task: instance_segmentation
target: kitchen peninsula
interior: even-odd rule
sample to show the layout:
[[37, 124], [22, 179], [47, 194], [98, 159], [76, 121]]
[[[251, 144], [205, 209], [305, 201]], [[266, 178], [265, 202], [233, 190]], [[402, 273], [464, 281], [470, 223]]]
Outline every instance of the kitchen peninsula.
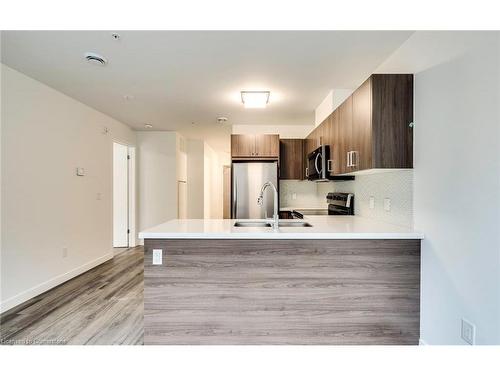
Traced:
[[[410, 229], [355, 216], [311, 216], [298, 220], [281, 220], [278, 230], [266, 226], [266, 221], [243, 220], [173, 220], [141, 232], [139, 237], [145, 240], [144, 319], [145, 329], [144, 344], [417, 344], [419, 336], [420, 256], [420, 241], [424, 236]], [[238, 223], [246, 223], [250, 226], [234, 226]]]

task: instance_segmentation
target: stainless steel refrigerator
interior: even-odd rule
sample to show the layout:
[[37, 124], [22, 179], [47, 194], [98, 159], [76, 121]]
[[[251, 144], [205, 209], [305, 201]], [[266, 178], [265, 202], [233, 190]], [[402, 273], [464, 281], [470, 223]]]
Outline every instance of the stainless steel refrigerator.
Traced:
[[270, 181], [278, 188], [278, 164], [275, 160], [270, 162], [233, 162], [232, 167], [232, 219], [259, 219], [272, 218], [273, 214], [273, 205], [274, 199], [272, 189], [268, 188], [264, 195], [264, 202], [262, 206], [257, 205], [257, 200], [262, 186], [265, 182]]

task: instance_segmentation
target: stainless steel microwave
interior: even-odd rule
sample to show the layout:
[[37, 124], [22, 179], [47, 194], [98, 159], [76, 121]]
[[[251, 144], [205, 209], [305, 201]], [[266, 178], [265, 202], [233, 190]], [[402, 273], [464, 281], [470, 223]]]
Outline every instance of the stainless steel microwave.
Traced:
[[330, 151], [330, 146], [326, 145], [322, 145], [312, 152], [308, 154], [307, 160], [306, 173], [306, 178], [309, 180], [328, 180], [330, 177], [331, 168]]

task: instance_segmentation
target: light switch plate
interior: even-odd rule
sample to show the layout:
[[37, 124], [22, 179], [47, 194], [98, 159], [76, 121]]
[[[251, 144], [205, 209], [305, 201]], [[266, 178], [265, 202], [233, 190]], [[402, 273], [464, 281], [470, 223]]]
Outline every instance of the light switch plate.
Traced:
[[386, 211], [390, 211], [391, 209], [391, 202], [390, 198], [384, 198], [384, 210]]
[[79, 176], [83, 176], [85, 175], [85, 171], [84, 168], [78, 167], [76, 169], [76, 175]]
[[153, 255], [152, 264], [155, 265], [162, 265], [162, 249], [153, 249]]
[[297, 196], [296, 193], [292, 193], [292, 199], [295, 200], [296, 200]]
[[372, 196], [370, 196], [369, 201], [369, 207], [370, 209], [374, 209], [375, 205], [375, 198]]
[[475, 345], [475, 325], [463, 318], [462, 317], [461, 324], [461, 338], [466, 342], [471, 345]]

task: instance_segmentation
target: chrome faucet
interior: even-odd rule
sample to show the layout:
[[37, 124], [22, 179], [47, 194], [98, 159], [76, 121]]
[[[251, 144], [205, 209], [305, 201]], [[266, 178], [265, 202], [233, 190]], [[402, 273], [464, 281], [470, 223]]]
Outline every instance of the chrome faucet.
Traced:
[[273, 229], [278, 229], [279, 225], [278, 199], [278, 192], [276, 187], [272, 182], [268, 181], [262, 186], [261, 191], [257, 200], [258, 205], [262, 207], [263, 201], [263, 196], [265, 191], [268, 186], [272, 187], [274, 196], [274, 207], [273, 220], [273, 224], [272, 222]]

